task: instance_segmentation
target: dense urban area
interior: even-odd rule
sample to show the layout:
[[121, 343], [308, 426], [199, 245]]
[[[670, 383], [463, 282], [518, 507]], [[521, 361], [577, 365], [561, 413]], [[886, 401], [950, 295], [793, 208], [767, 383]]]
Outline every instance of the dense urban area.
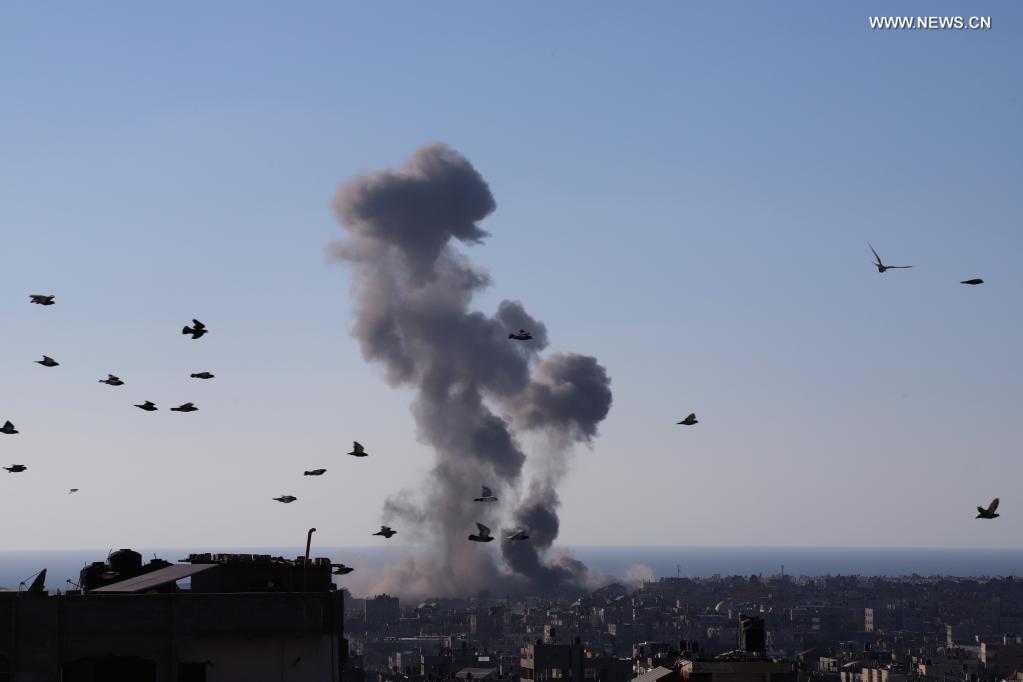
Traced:
[[890, 578], [850, 576], [794, 577], [781, 574], [769, 577], [662, 578], [631, 590], [618, 582], [583, 595], [546, 598], [482, 594], [466, 599], [433, 599], [411, 602], [384, 594], [361, 600], [343, 590], [348, 656], [344, 679], [390, 681], [456, 679], [585, 680], [620, 682], [636, 679], [645, 682], [681, 677], [698, 682], [900, 682], [907, 680], [1023, 680], [1023, 581], [1010, 578], [977, 579], [917, 576]]

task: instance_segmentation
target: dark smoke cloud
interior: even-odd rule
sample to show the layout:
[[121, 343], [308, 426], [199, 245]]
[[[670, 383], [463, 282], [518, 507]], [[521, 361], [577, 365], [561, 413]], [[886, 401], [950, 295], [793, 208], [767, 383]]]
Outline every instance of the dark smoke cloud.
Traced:
[[[401, 576], [381, 576], [380, 585], [405, 585], [405, 591], [431, 595], [460, 594], [481, 588], [520, 588], [549, 591], [577, 586], [586, 570], [580, 563], [544, 557], [558, 533], [556, 484], [564, 470], [564, 453], [575, 442], [590, 442], [611, 404], [608, 375], [594, 358], [561, 352], [541, 361], [538, 354], [547, 346], [547, 327], [530, 316], [519, 302], [503, 301], [492, 317], [470, 309], [473, 296], [490, 284], [488, 275], [451, 247], [452, 238], [467, 244], [480, 243], [488, 234], [477, 224], [497, 207], [485, 181], [464, 157], [442, 144], [432, 144], [418, 149], [400, 169], [359, 176], [347, 181], [335, 196], [334, 211], [350, 238], [330, 248], [335, 257], [353, 268], [357, 315], [353, 332], [366, 359], [383, 364], [389, 383], [416, 387], [412, 408], [420, 439], [435, 449], [437, 459], [421, 502], [398, 497], [385, 503], [384, 516], [408, 529], [407, 536], [424, 538], [436, 549], [432, 556], [410, 560], [397, 569]], [[523, 505], [512, 517], [534, 537], [529, 543], [501, 543], [508, 572], [496, 562], [493, 553], [465, 539], [477, 520], [498, 529], [504, 503], [518, 491], [526, 458], [513, 429], [542, 431], [554, 445], [542, 457], [561, 463], [547, 480], [533, 483]], [[490, 485], [502, 500], [502, 506], [473, 503], [482, 484]], [[534, 339], [526, 344], [508, 340], [508, 332], [528, 328]]]
[[545, 487], [534, 481], [529, 496], [515, 514], [515, 524], [528, 530], [530, 537], [529, 541], [518, 541], [502, 540], [502, 553], [510, 568], [516, 573], [530, 578], [533, 589], [544, 595], [569, 587], [582, 587], [589, 576], [584, 564], [568, 557], [560, 557], [553, 561], [543, 562], [543, 554], [551, 547], [559, 532], [559, 521], [556, 510], [561, 505], [556, 492], [552, 487]]
[[350, 179], [339, 190], [334, 203], [336, 214], [343, 225], [355, 235], [392, 244], [400, 248], [411, 269], [418, 275], [425, 275], [452, 238], [468, 243], [477, 243], [489, 235], [476, 224], [497, 207], [485, 181], [463, 156], [441, 144], [432, 144], [419, 149], [399, 171], [383, 171]]
[[516, 422], [522, 427], [528, 429], [544, 428], [577, 440], [589, 442], [596, 434], [598, 425], [606, 416], [610, 408], [612, 398], [606, 371], [594, 357], [571, 354], [557, 353], [543, 360], [534, 371], [534, 376], [527, 387], [514, 401]]

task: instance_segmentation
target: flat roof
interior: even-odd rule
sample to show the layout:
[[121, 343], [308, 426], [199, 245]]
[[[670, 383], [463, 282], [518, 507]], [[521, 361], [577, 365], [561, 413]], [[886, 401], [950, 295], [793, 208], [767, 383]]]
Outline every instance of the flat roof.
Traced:
[[661, 666], [657, 666], [643, 674], [633, 678], [631, 682], [655, 682], [674, 673], [673, 670]]
[[89, 593], [128, 593], [143, 592], [219, 566], [219, 564], [176, 564], [167, 567], [89, 591]]

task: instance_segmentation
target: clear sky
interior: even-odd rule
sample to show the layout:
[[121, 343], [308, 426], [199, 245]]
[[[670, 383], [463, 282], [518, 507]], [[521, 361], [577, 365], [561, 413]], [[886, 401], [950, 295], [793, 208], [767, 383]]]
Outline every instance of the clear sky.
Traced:
[[[467, 251], [495, 281], [478, 306], [490, 312], [501, 298], [519, 299], [549, 330], [552, 348], [596, 355], [611, 375], [615, 402], [592, 449], [579, 451], [562, 488], [562, 544], [1022, 547], [1023, 541], [1021, 246], [1023, 6], [1015, 2], [573, 2], [282, 3], [5, 3], [0, 10], [0, 420], [11, 419], [23, 433], [0, 437], [0, 461], [30, 466], [24, 474], [0, 476], [3, 548], [298, 545], [311, 525], [321, 545], [371, 544], [386, 496], [416, 486], [434, 458], [416, 439], [407, 390], [390, 389], [348, 333], [353, 320], [348, 271], [326, 261], [324, 246], [342, 236], [329, 207], [338, 185], [353, 173], [397, 166], [421, 144], [442, 140], [466, 156], [489, 183], [499, 208], [483, 225], [493, 237]], [[866, 18], [874, 14], [992, 16], [989, 31], [871, 31]], [[974, 521], [974, 507], [998, 495], [1003, 516], [994, 522]], [[872, 266], [867, 240], [890, 262], [917, 266], [880, 275]], [[195, 315], [213, 331], [194, 343], [179, 331]], [[55, 293], [59, 304], [46, 308], [27, 304], [30, 293]], [[364, 461], [344, 456], [355, 437], [373, 452]], [[165, 411], [184, 400], [200, 405], [193, 415]], [[96, 383], [109, 371], [126, 380], [120, 389]], [[31, 363], [45, 352], [63, 364], [50, 370]], [[163, 408], [149, 415], [131, 406], [148, 398]], [[697, 427], [674, 426], [690, 410], [701, 418]], [[300, 499], [287, 507], [270, 499], [285, 492]], [[202, 369], [218, 375], [207, 383], [187, 378]], [[320, 480], [300, 476], [315, 466], [329, 469]], [[983, 276], [980, 288], [957, 282]]]

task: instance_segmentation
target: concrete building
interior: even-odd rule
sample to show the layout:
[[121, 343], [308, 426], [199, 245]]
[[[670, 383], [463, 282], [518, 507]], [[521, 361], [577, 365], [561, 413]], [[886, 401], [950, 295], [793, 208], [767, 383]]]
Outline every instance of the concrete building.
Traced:
[[629, 657], [624, 659], [602, 656], [595, 656], [589, 652], [577, 641], [571, 644], [551, 644], [539, 641], [522, 648], [520, 663], [520, 680], [546, 681], [551, 680], [566, 680], [570, 682], [627, 682], [633, 678], [632, 661]]
[[534, 644], [527, 645], [522, 649], [520, 665], [521, 669], [521, 680], [525, 681], [530, 680], [537, 682], [558, 679], [567, 679], [579, 682], [583, 681], [583, 670], [584, 648], [578, 644], [547, 644], [539, 641]]
[[392, 597], [386, 594], [382, 594], [370, 599], [366, 599], [365, 612], [365, 618], [367, 623], [386, 625], [399, 623], [401, 617], [401, 611], [398, 597]]
[[474, 680], [493, 680], [498, 678], [498, 672], [496, 668], [464, 668], [455, 674], [456, 679], [469, 681]]
[[797, 674], [793, 663], [784, 661], [775, 661], [764, 659], [754, 659], [718, 657], [713, 659], [681, 659], [677, 665], [682, 678], [691, 682], [796, 682]]
[[1005, 676], [1018, 671], [1023, 672], [1023, 645], [1019, 638], [1006, 636], [998, 643], [989, 643], [985, 642], [981, 644], [981, 651], [980, 660], [988, 670], [994, 670]]
[[[253, 559], [252, 555], [203, 555], [200, 561], [165, 565], [129, 575], [142, 564], [132, 556], [113, 557], [102, 573], [95, 564], [85, 569], [100, 576], [101, 587], [55, 595], [46, 594], [41, 583], [23, 592], [0, 592], [0, 670], [11, 680], [60, 680], [64, 682], [212, 682], [243, 680], [339, 680], [344, 661], [342, 596], [331, 589], [329, 560], [319, 560], [308, 565], [272, 557]], [[292, 591], [304, 581], [310, 585], [309, 591]], [[178, 584], [191, 578], [190, 590]], [[262, 583], [262, 589], [255, 589], [252, 580]]]
[[741, 614], [738, 619], [737, 634], [737, 649], [745, 653], [754, 654], [762, 654], [766, 652], [766, 632], [764, 620], [760, 618]]
[[906, 682], [907, 677], [905, 673], [893, 670], [889, 668], [870, 668], [866, 667], [861, 669], [860, 682]]
[[947, 649], [940, 654], [936, 654], [924, 657], [915, 662], [914, 666], [918, 679], [929, 680], [943, 680], [945, 681], [974, 679], [982, 670], [980, 660], [969, 655], [965, 651], [957, 649]]

